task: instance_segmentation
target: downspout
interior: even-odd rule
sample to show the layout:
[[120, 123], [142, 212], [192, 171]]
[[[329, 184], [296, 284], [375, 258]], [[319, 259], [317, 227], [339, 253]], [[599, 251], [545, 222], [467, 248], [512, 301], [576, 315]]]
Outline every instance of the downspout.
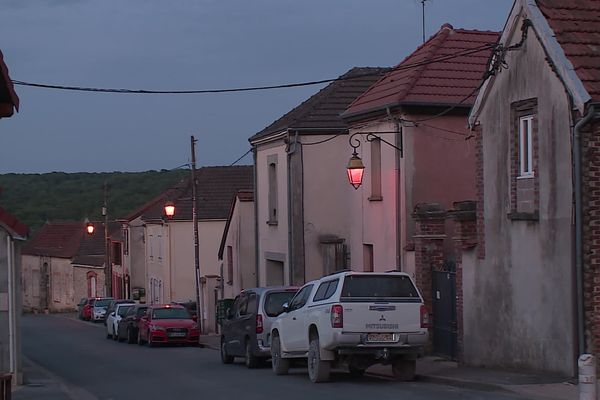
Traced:
[[[395, 153], [396, 187], [396, 202], [395, 206], [396, 210], [396, 219], [395, 223], [396, 227], [396, 268], [399, 272], [403, 270], [403, 259], [402, 236], [402, 199], [401, 180], [402, 182], [401, 173], [401, 161], [402, 155], [397, 150]], [[393, 116], [389, 107], [387, 107], [386, 110], [387, 114], [395, 125], [395, 146], [401, 149], [403, 148], [402, 128], [400, 122]]]
[[254, 223], [255, 261], [255, 281], [256, 287], [260, 287], [260, 279], [259, 273], [260, 269], [259, 264], [260, 257], [259, 253], [260, 247], [259, 243], [258, 220], [258, 197], [257, 174], [257, 146], [253, 144], [253, 151], [254, 177], [253, 175], [254, 193], [253, 195], [254, 199], [254, 215], [255, 219]]
[[575, 188], [575, 243], [577, 302], [578, 351], [580, 355], [585, 353], [586, 348], [585, 343], [584, 308], [583, 277], [583, 228], [582, 181], [581, 154], [581, 129], [591, 121], [594, 117], [595, 109], [595, 105], [591, 104], [586, 115], [580, 120], [576, 124], [573, 131], [573, 153]]

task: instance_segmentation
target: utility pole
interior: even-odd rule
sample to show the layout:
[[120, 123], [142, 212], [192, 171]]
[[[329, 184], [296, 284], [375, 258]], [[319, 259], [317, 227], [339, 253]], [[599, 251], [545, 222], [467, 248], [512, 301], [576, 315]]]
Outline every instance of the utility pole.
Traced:
[[194, 237], [194, 253], [195, 267], [196, 287], [197, 309], [198, 320], [200, 335], [204, 334], [204, 316], [203, 293], [201, 278], [199, 258], [199, 239], [197, 215], [197, 188], [195, 176], [196, 165], [195, 148], [196, 140], [192, 134], [191, 139], [191, 168], [192, 190], [192, 217]]
[[105, 253], [105, 283], [106, 291], [105, 295], [109, 297], [113, 296], [112, 289], [112, 268], [110, 256], [110, 242], [108, 226], [108, 210], [107, 206], [108, 202], [108, 184], [105, 180], [103, 188], [103, 200], [102, 215], [104, 218], [104, 231]]
[[426, 40], [425, 37], [425, 2], [428, 0], [421, 0], [422, 6], [422, 28], [423, 42], [424, 44]]

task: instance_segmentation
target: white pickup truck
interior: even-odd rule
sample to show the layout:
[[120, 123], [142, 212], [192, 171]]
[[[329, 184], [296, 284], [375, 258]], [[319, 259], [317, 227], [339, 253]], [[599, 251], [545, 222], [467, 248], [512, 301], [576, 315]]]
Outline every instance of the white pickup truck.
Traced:
[[400, 272], [368, 273], [344, 271], [305, 284], [284, 308], [284, 312], [276, 319], [271, 328], [271, 345], [272, 367], [277, 375], [287, 374], [292, 359], [307, 358], [310, 381], [321, 382], [329, 380], [331, 367], [345, 365], [353, 375], [362, 375], [369, 366], [379, 363], [391, 364], [395, 377], [400, 380], [414, 380], [416, 359], [422, 353], [428, 338], [428, 314], [421, 297], [409, 275]]

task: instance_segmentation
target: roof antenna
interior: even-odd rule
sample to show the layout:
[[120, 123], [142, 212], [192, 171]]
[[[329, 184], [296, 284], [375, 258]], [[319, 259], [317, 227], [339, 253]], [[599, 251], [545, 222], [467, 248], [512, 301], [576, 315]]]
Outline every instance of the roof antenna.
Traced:
[[422, 4], [422, 31], [423, 43], [425, 43], [425, 4], [427, 0], [420, 0]]

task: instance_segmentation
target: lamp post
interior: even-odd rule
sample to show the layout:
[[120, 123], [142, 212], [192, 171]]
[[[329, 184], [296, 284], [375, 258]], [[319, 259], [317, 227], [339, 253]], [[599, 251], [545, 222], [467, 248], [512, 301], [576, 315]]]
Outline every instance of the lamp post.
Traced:
[[107, 206], [108, 202], [108, 184], [105, 180], [103, 188], [103, 201], [102, 214], [104, 218], [104, 232], [105, 254], [105, 278], [106, 296], [113, 296], [112, 285], [112, 268], [110, 256], [110, 241], [108, 227], [108, 210]]
[[[196, 164], [195, 149], [195, 145], [197, 141], [192, 135], [191, 138], [191, 161], [192, 207], [192, 218], [194, 241], [194, 259], [196, 299], [196, 306], [198, 319], [198, 323], [200, 334], [204, 334], [204, 328], [205, 324], [204, 317], [203, 292], [201, 277], [199, 255], [199, 239], [197, 215], [197, 187], [195, 177]], [[172, 219], [176, 211], [174, 202], [167, 201], [164, 206], [164, 212], [168, 219]]]

